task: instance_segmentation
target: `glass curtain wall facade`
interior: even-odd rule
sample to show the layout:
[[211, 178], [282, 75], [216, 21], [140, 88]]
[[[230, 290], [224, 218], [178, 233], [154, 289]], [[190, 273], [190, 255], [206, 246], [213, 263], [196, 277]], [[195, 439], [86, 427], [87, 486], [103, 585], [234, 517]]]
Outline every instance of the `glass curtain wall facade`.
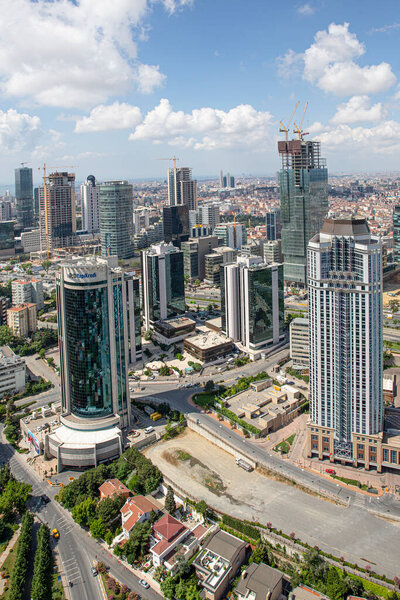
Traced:
[[[251, 345], [255, 346], [266, 341], [274, 339], [274, 300], [273, 296], [274, 292], [273, 272], [271, 269], [257, 268], [249, 269], [248, 276], [249, 304], [249, 340]], [[284, 335], [284, 303], [283, 280], [283, 270], [281, 266], [278, 269], [278, 302], [279, 336]]]
[[18, 224], [24, 228], [29, 228], [33, 227], [34, 223], [33, 198], [33, 187], [32, 168], [23, 167], [23, 168], [15, 168], [15, 190], [16, 204], [17, 220]]
[[100, 193], [99, 197], [100, 209], [100, 225], [102, 256], [118, 256], [119, 259], [124, 259], [131, 258], [134, 253], [133, 210], [133, 187], [126, 181], [110, 181], [100, 185]]
[[62, 264], [56, 280], [62, 395], [62, 403], [63, 413], [76, 417], [93, 420], [116, 415], [120, 416], [120, 426], [127, 426], [129, 418], [128, 387], [127, 377], [130, 337], [128, 325], [130, 319], [134, 322], [134, 306], [128, 306], [127, 297], [127, 278], [118, 267], [111, 267], [107, 259], [88, 258], [72, 260]]
[[280, 191], [282, 252], [284, 259], [284, 281], [305, 286], [307, 281], [306, 267], [307, 263], [307, 246], [310, 239], [320, 231], [325, 216], [328, 210], [328, 173], [325, 160], [320, 157], [320, 142], [299, 140], [278, 143], [278, 150], [282, 160], [282, 168], [280, 172]]
[[142, 275], [144, 320], [146, 329], [152, 327], [155, 322], [184, 314], [185, 310], [184, 277], [184, 265], [183, 252], [171, 244], [160, 243], [142, 252]]
[[188, 205], [180, 205], [163, 207], [164, 240], [167, 243], [171, 242], [180, 249], [182, 242], [186, 242], [189, 238], [189, 214]]
[[400, 205], [395, 205], [393, 212], [393, 249], [394, 259], [396, 262], [400, 262]]

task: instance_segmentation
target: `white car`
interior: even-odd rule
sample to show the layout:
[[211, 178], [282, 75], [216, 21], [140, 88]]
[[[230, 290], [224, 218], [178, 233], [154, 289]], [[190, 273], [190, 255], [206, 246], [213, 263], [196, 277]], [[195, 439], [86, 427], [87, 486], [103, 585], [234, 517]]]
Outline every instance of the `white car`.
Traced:
[[154, 427], [152, 426], [150, 426], [144, 429], [144, 433], [147, 434], [152, 433], [154, 431]]
[[145, 588], [146, 589], [150, 588], [150, 586], [145, 580], [141, 579], [139, 580], [139, 584]]

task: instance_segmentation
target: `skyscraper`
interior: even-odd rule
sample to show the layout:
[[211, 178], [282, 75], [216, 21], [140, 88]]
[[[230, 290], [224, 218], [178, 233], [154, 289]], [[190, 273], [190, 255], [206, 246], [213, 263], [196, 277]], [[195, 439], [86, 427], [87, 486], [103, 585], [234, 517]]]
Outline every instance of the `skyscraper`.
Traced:
[[189, 210], [197, 210], [197, 181], [192, 179], [192, 170], [188, 167], [175, 167], [168, 170], [168, 193], [169, 205], [172, 206], [186, 204]]
[[309, 455], [317, 454], [320, 458], [327, 457], [353, 462], [359, 460], [365, 461], [372, 460], [364, 455], [364, 437], [376, 434], [383, 429], [382, 366], [382, 247], [380, 239], [371, 235], [366, 219], [347, 218], [325, 219], [321, 232], [310, 240], [308, 247], [309, 333], [310, 339], [310, 404]]
[[396, 205], [393, 210], [393, 257], [396, 262], [400, 262], [400, 206]]
[[33, 189], [32, 168], [24, 167], [15, 169], [15, 195], [16, 199], [17, 221], [20, 226], [24, 228], [28, 228], [33, 227], [34, 222], [33, 213]]
[[239, 256], [236, 263], [228, 264], [221, 268], [221, 301], [222, 331], [230, 338], [255, 358], [259, 357], [261, 352], [275, 345], [284, 340], [284, 302], [282, 265], [266, 265], [260, 256]]
[[88, 175], [86, 182], [81, 185], [81, 198], [82, 220], [82, 230], [91, 233], [99, 233], [100, 229], [100, 220], [99, 197], [100, 188], [93, 175]]
[[281, 209], [278, 207], [272, 207], [266, 214], [266, 237], [268, 241], [275, 241], [281, 237]]
[[310, 239], [319, 232], [328, 209], [328, 174], [325, 160], [320, 157], [320, 143], [301, 139], [278, 142], [278, 150], [282, 160], [282, 167], [280, 173], [280, 197], [282, 232], [282, 251], [284, 258], [284, 281], [306, 286], [307, 245]]
[[222, 240], [222, 245], [231, 247], [240, 250], [243, 244], [247, 243], [247, 234], [245, 225], [241, 223], [224, 223], [216, 226], [213, 232], [213, 234]]
[[220, 223], [220, 211], [218, 203], [212, 203], [200, 206], [198, 210], [199, 214], [199, 224], [206, 225], [210, 226], [212, 232], [216, 226]]
[[132, 185], [125, 181], [108, 181], [100, 185], [100, 225], [102, 256], [111, 256], [116, 255], [120, 259], [126, 259], [132, 257], [134, 253], [133, 216]]
[[43, 251], [71, 246], [75, 244], [76, 225], [75, 200], [75, 174], [64, 172], [55, 172], [48, 176], [46, 200], [43, 187], [39, 188], [40, 224], [41, 247]]
[[113, 458], [122, 452], [122, 436], [120, 428], [128, 426], [130, 421], [130, 409], [128, 379], [128, 368], [135, 345], [135, 300], [132, 294], [133, 280], [118, 267], [116, 257], [104, 258], [89, 257], [66, 261], [56, 276], [56, 282], [59, 340], [62, 407], [61, 425], [49, 438], [47, 453], [58, 458], [59, 468], [65, 466], [89, 466]]
[[142, 252], [142, 282], [144, 323], [147, 331], [157, 321], [184, 314], [185, 310], [184, 273], [183, 252], [171, 244], [160, 243]]
[[168, 243], [172, 242], [176, 247], [181, 248], [181, 243], [187, 241], [189, 238], [189, 215], [188, 206], [184, 204], [180, 205], [168, 206], [163, 207], [164, 241]]

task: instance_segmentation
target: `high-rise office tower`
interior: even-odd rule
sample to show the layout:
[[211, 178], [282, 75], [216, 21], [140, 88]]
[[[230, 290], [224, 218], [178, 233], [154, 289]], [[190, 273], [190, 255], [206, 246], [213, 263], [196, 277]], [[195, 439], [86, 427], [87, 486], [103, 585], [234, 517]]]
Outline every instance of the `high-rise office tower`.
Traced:
[[223, 182], [224, 184], [223, 179], [223, 172], [224, 171], [220, 170], [219, 181], [219, 187], [222, 188], [224, 187]]
[[371, 236], [366, 219], [347, 218], [325, 219], [321, 232], [310, 240], [308, 248], [309, 335], [310, 339], [310, 406], [309, 453], [352, 462], [359, 459], [368, 460], [363, 452], [358, 452], [360, 444], [364, 448], [363, 437], [376, 434], [383, 429], [382, 367], [382, 246], [380, 238]]
[[393, 210], [393, 257], [396, 262], [400, 262], [400, 206], [396, 205]]
[[284, 258], [284, 280], [305, 286], [307, 281], [306, 269], [307, 265], [307, 246], [310, 239], [319, 232], [328, 209], [328, 174], [325, 160], [320, 157], [320, 143], [315, 141], [306, 141], [302, 139], [283, 141], [278, 142], [278, 150], [282, 160], [282, 167], [280, 173], [280, 197], [282, 232], [282, 251]]
[[15, 236], [14, 232], [15, 222], [13, 221], [0, 221], [0, 258], [9, 258], [15, 256]]
[[17, 215], [17, 221], [20, 226], [24, 228], [28, 228], [33, 227], [34, 222], [33, 205], [33, 189], [32, 168], [24, 167], [15, 169], [15, 191]]
[[281, 209], [278, 207], [272, 207], [266, 214], [266, 237], [268, 241], [275, 241], [281, 237]]
[[205, 278], [205, 256], [214, 250], [213, 249], [218, 247], [218, 238], [215, 236], [205, 236], [201, 237], [188, 239], [190, 241], [183, 242], [181, 246], [184, 258], [184, 274], [191, 280], [199, 279], [202, 280]]
[[56, 282], [59, 340], [62, 407], [61, 426], [49, 437], [47, 453], [58, 458], [59, 469], [69, 466], [88, 466], [108, 460], [120, 454], [123, 448], [121, 429], [130, 424], [130, 408], [128, 378], [128, 366], [136, 349], [134, 280], [117, 267], [117, 257], [103, 258], [75, 258], [65, 262], [56, 276]]
[[183, 253], [172, 244], [160, 243], [142, 252], [142, 283], [144, 323], [147, 331], [157, 321], [184, 314], [185, 310], [184, 275]]
[[220, 188], [220, 189], [229, 188], [234, 188], [235, 186], [235, 177], [231, 176], [229, 172], [224, 177], [223, 172], [221, 169], [220, 174], [219, 182]]
[[2, 198], [0, 201], [0, 221], [11, 221], [12, 219], [12, 204], [10, 199], [6, 198]]
[[75, 174], [64, 172], [56, 172], [48, 175], [46, 200], [43, 187], [39, 188], [40, 222], [41, 247], [43, 251], [75, 245], [76, 229], [75, 196]]
[[198, 210], [199, 214], [199, 224], [206, 225], [210, 226], [212, 231], [213, 231], [216, 226], [220, 223], [220, 212], [219, 205], [215, 203], [210, 203], [212, 204], [208, 204], [200, 206]]
[[235, 342], [240, 344], [248, 352], [256, 358], [263, 351], [276, 345], [284, 339], [284, 301], [282, 265], [266, 265], [260, 256], [239, 256], [236, 263], [228, 264], [221, 268], [221, 303], [222, 331]]
[[132, 258], [134, 251], [132, 185], [125, 181], [108, 181], [100, 185], [100, 225], [102, 256], [111, 256], [116, 255], [120, 259]]
[[168, 170], [168, 193], [169, 205], [172, 206], [186, 204], [190, 210], [197, 210], [197, 181], [192, 179], [192, 170], [188, 167], [175, 167]]
[[168, 243], [172, 242], [176, 247], [181, 248], [181, 243], [187, 241], [189, 238], [189, 213], [188, 206], [184, 204], [180, 205], [170, 206], [163, 207], [164, 241]]
[[247, 234], [245, 225], [240, 223], [224, 223], [216, 226], [213, 232], [213, 234], [222, 240], [222, 245], [231, 247], [240, 250], [243, 244], [247, 243]]
[[99, 233], [100, 229], [100, 218], [99, 199], [100, 187], [96, 182], [94, 175], [89, 175], [85, 183], [81, 185], [81, 199], [82, 221], [82, 230], [91, 233]]
[[134, 233], [139, 234], [143, 229], [147, 230], [149, 226], [150, 222], [150, 217], [151, 209], [146, 207], [140, 207], [133, 210], [133, 215]]

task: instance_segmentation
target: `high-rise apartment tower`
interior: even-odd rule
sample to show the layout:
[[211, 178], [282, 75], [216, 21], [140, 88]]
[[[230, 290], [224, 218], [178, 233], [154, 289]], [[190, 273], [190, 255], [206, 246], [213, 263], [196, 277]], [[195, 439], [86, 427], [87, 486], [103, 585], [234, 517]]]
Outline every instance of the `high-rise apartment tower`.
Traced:
[[120, 259], [125, 259], [130, 258], [134, 255], [133, 211], [132, 185], [125, 181], [108, 181], [100, 185], [100, 227], [102, 256], [112, 256], [116, 255]]
[[91, 233], [99, 233], [100, 229], [100, 219], [99, 198], [100, 188], [96, 181], [95, 177], [93, 175], [89, 175], [85, 183], [81, 185], [81, 198], [82, 220], [82, 230]]
[[16, 202], [17, 220], [19, 225], [24, 228], [28, 228], [32, 227], [34, 223], [33, 202], [33, 189], [32, 168], [24, 167], [15, 169], [15, 192]]

